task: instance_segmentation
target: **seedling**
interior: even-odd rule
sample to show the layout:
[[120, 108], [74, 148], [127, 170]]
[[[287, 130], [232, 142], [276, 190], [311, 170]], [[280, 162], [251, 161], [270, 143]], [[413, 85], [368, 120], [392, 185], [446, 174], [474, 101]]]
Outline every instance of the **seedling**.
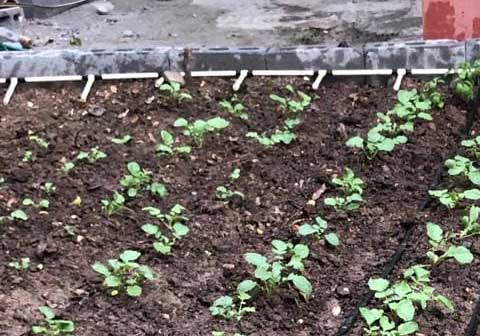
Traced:
[[118, 138], [112, 138], [112, 140], [111, 141], [116, 144], [125, 144], [129, 143], [132, 139], [133, 138], [129, 135], [125, 135], [125, 136]]
[[48, 195], [55, 193], [56, 189], [56, 187], [51, 182], [47, 182], [42, 186], [39, 188]]
[[94, 163], [98, 161], [107, 157], [107, 154], [99, 150], [97, 146], [93, 148], [89, 150], [91, 151], [85, 152], [82, 151], [76, 156], [76, 160], [81, 161], [87, 161], [90, 163]]
[[360, 178], [356, 177], [354, 173], [350, 168], [345, 168], [345, 174], [341, 178], [337, 177], [333, 178], [332, 182], [336, 187], [342, 194], [342, 196], [331, 197], [324, 200], [325, 204], [334, 208], [338, 211], [350, 211], [358, 209], [360, 206], [360, 204], [363, 200], [362, 196], [363, 192], [363, 182]]
[[473, 63], [467, 62], [460, 64], [457, 68], [457, 77], [453, 80], [454, 89], [455, 93], [460, 97], [467, 102], [473, 100], [474, 96], [474, 83], [476, 79], [480, 74], [480, 61], [476, 61]]
[[281, 144], [285, 144], [287, 145], [293, 142], [297, 138], [296, 134], [289, 129], [285, 128], [282, 130], [275, 130], [275, 133], [270, 136], [260, 135], [256, 132], [250, 132], [246, 134], [247, 137], [252, 138], [258, 141], [262, 145], [268, 149], [271, 149], [274, 145]]
[[179, 102], [181, 102], [187, 100], [191, 100], [193, 99], [191, 95], [187, 93], [183, 92], [182, 92], [180, 84], [176, 82], [172, 82], [170, 83], [166, 83], [161, 85], [159, 89], [162, 92], [168, 95], [175, 100]]
[[463, 229], [460, 234], [458, 238], [468, 238], [468, 237], [480, 235], [480, 225], [478, 221], [480, 211], [479, 207], [472, 205], [467, 214], [461, 218], [461, 225]]
[[238, 191], [232, 190], [224, 186], [220, 186], [216, 188], [215, 197], [221, 200], [228, 200], [233, 197], [236, 196], [241, 197], [239, 198], [244, 198], [244, 194]]
[[149, 189], [152, 194], [152, 195], [156, 196], [160, 198], [164, 198], [167, 196], [168, 192], [164, 184], [153, 182], [149, 187]]
[[124, 291], [125, 291], [128, 296], [137, 297], [142, 294], [142, 288], [141, 286], [144, 281], [153, 280], [154, 276], [152, 272], [148, 266], [142, 265], [136, 262], [141, 255], [141, 253], [133, 250], [127, 250], [120, 254], [120, 259], [109, 259], [107, 265], [97, 262], [92, 267], [94, 271], [100, 274], [104, 277], [103, 286], [107, 288], [111, 296], [115, 296]]
[[31, 199], [29, 198], [27, 198], [23, 200], [22, 204], [26, 206], [31, 206], [35, 208], [48, 209], [49, 207], [49, 202], [47, 199], [43, 199], [41, 200], [37, 203]]
[[427, 225], [427, 233], [431, 247], [427, 254], [427, 256], [431, 261], [433, 265], [437, 265], [450, 258], [454, 259], [460, 264], [468, 264], [472, 262], [474, 257], [470, 250], [464, 246], [453, 245], [452, 240], [457, 235], [448, 233], [444, 233], [440, 226], [430, 222]]
[[101, 201], [102, 205], [102, 209], [103, 209], [107, 216], [111, 216], [121, 211], [125, 208], [124, 203], [125, 203], [125, 199], [123, 195], [117, 192], [115, 192], [111, 200], [103, 200]]
[[231, 180], [234, 181], [238, 180], [240, 177], [241, 170], [239, 168], [235, 168], [231, 174], [230, 177]]
[[299, 235], [304, 236], [308, 236], [312, 235], [318, 239], [324, 239], [330, 245], [335, 247], [340, 245], [340, 241], [337, 235], [333, 232], [326, 234], [325, 233], [328, 227], [327, 222], [323, 219], [321, 217], [317, 216], [314, 223], [307, 223], [300, 226], [298, 231]]
[[35, 135], [31, 135], [30, 137], [29, 135], [29, 139], [43, 149], [48, 149], [49, 143], [45, 140], [40, 137], [39, 137]]
[[70, 161], [67, 162], [66, 162], [62, 165], [61, 169], [64, 174], [67, 175], [75, 168], [75, 166], [74, 162]]
[[174, 127], [182, 128], [184, 135], [192, 138], [196, 145], [200, 147], [203, 143], [204, 138], [207, 133], [218, 133], [229, 126], [231, 124], [224, 119], [219, 117], [216, 117], [205, 121], [200, 119], [193, 122], [194, 123], [189, 123], [186, 119], [182, 118], [177, 119], [174, 124]]
[[24, 152], [24, 155], [22, 159], [23, 162], [29, 162], [33, 161], [33, 152], [29, 150], [28, 150]]
[[349, 147], [361, 149], [365, 154], [368, 159], [372, 159], [380, 152], [390, 152], [394, 150], [395, 146], [401, 144], [405, 144], [408, 140], [406, 136], [400, 135], [390, 138], [380, 134], [379, 129], [374, 128], [369, 131], [367, 135], [367, 139], [363, 139], [362, 137], [358, 136], [353, 137], [348, 140], [346, 144]]
[[442, 190], [430, 190], [429, 195], [434, 197], [438, 199], [440, 203], [447, 207], [448, 209], [452, 209], [456, 207], [463, 199], [474, 200], [480, 200], [480, 189], [473, 189], [467, 190], [463, 192], [450, 191], [447, 189]]
[[434, 120], [429, 112], [432, 107], [431, 101], [419, 95], [416, 89], [408, 91], [404, 90], [400, 90], [397, 95], [398, 101], [394, 108], [392, 112], [401, 119], [412, 122], [417, 118], [422, 119], [428, 121]]
[[[303, 271], [304, 268], [303, 261], [309, 254], [308, 246], [301, 244], [294, 245], [289, 242], [284, 242], [276, 239], [272, 243], [272, 251], [274, 255], [274, 261], [270, 263], [266, 257], [257, 253], [247, 253], [243, 256], [249, 264], [255, 267], [255, 278], [261, 281], [262, 286], [267, 295], [271, 295], [276, 288], [281, 284], [287, 282], [292, 282], [294, 287], [306, 298], [312, 294], [312, 287], [308, 279], [303, 276], [296, 273], [296, 271]], [[290, 259], [287, 263], [285, 258], [290, 255]]]
[[[423, 265], [414, 265], [404, 271], [403, 278], [396, 283], [392, 284], [387, 280], [382, 278], [370, 279], [368, 283], [370, 290], [375, 291], [375, 297], [383, 302], [383, 305], [387, 307], [395, 316], [391, 319], [387, 316], [391, 314], [385, 314], [383, 310], [377, 310], [361, 309], [361, 314], [368, 326], [366, 330], [369, 335], [384, 335], [384, 333], [378, 334], [374, 332], [387, 331], [386, 335], [409, 335], [415, 333], [418, 329], [418, 325], [414, 320], [418, 308], [425, 310], [430, 302], [436, 302], [444, 306], [450, 311], [454, 311], [454, 308], [449, 299], [442, 295], [435, 293], [435, 289], [429, 285], [430, 280], [429, 276], [431, 272]], [[400, 321], [398, 327], [396, 321]]]
[[142, 169], [138, 163], [134, 162], [129, 162], [127, 165], [127, 169], [129, 174], [122, 177], [120, 181], [120, 185], [127, 190], [128, 197], [136, 197], [139, 191], [143, 188], [150, 183], [152, 174], [150, 171]]
[[441, 109], [445, 106], [444, 99], [440, 92], [439, 93], [438, 87], [440, 84], [444, 84], [446, 82], [442, 79], [438, 78], [434, 78], [434, 79], [426, 82], [423, 86], [423, 91], [421, 95], [422, 95], [423, 100], [427, 100], [431, 102], [432, 107], [436, 108]]
[[160, 220], [167, 225], [168, 228], [172, 231], [174, 225], [178, 223], [183, 224], [189, 219], [183, 215], [185, 208], [179, 204], [175, 204], [166, 215], [160, 209], [153, 207], [146, 207], [141, 210], [148, 212], [150, 216], [152, 216]]
[[15, 261], [9, 262], [8, 266], [17, 270], [22, 271], [28, 270], [30, 267], [30, 258], [26, 257], [20, 259]]
[[467, 140], [462, 141], [461, 145], [467, 148], [467, 152], [474, 158], [478, 160], [480, 159], [480, 136], [478, 136], [473, 139]]
[[480, 185], [480, 172], [477, 168], [473, 166], [473, 162], [469, 159], [459, 155], [458, 155], [453, 159], [449, 159], [445, 162], [445, 166], [449, 169], [448, 170], [449, 175], [453, 176], [457, 176], [461, 174], [469, 178], [471, 182], [477, 185]]
[[55, 314], [48, 306], [43, 306], [38, 309], [44, 317], [45, 322], [41, 326], [32, 326], [32, 334], [38, 334], [48, 336], [52, 336], [71, 335], [75, 330], [75, 326], [73, 321], [67, 320], [58, 319]]
[[249, 118], [248, 113], [247, 113], [245, 108], [241, 101], [235, 96], [233, 97], [232, 97], [230, 101], [226, 100], [223, 100], [220, 104], [221, 106], [231, 114], [243, 120], [248, 120]]
[[160, 133], [161, 140], [162, 142], [157, 146], [156, 151], [160, 153], [160, 154], [164, 154], [173, 155], [174, 153], [185, 154], [190, 154], [191, 152], [191, 146], [182, 145], [180, 146], [174, 146], [175, 144], [175, 139], [172, 134], [164, 130], [163, 129]]
[[286, 98], [273, 94], [269, 97], [274, 101], [278, 103], [283, 112], [290, 113], [295, 116], [304, 111], [304, 109], [310, 105], [311, 101], [311, 97], [304, 93], [298, 90], [296, 91], [291, 85], [287, 85], [286, 89], [292, 94], [293, 98]]
[[210, 309], [212, 316], [219, 316], [225, 319], [229, 320], [233, 319], [239, 321], [243, 318], [245, 314], [256, 312], [255, 307], [251, 306], [247, 306], [247, 301], [251, 299], [251, 295], [248, 293], [251, 291], [257, 286], [257, 283], [251, 280], [245, 280], [238, 284], [235, 295], [234, 297], [228, 296], [223, 296], [215, 300]]
[[19, 209], [12, 211], [8, 217], [7, 218], [12, 221], [18, 220], [22, 221], [26, 221], [28, 220], [28, 216], [23, 210]]

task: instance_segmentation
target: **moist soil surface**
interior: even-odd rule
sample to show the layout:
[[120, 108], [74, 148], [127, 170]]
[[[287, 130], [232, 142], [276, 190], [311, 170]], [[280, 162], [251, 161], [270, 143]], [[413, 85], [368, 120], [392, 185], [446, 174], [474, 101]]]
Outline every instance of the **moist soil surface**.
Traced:
[[[333, 335], [367, 290], [368, 279], [379, 274], [399, 245], [407, 228], [418, 225], [401, 264], [415, 262], [426, 243], [423, 224], [430, 218], [441, 218], [444, 225], [455, 225], [459, 217], [441, 213], [437, 207], [418, 210], [441, 163], [456, 150], [466, 115], [465, 105], [446, 94], [446, 108], [433, 112], [433, 122], [419, 122], [406, 144], [370, 160], [346, 147], [344, 142], [351, 136], [364, 135], [375, 122], [375, 112], [385, 112], [394, 105], [396, 95], [390, 87], [380, 88], [344, 83], [329, 83], [314, 92], [304, 80], [257, 79], [247, 80], [238, 96], [249, 112], [249, 120], [243, 121], [229, 114], [218, 105], [221, 100], [232, 96], [230, 80], [194, 81], [186, 88], [194, 100], [180, 103], [159, 94], [152, 82], [103, 82], [95, 86], [88, 103], [79, 102], [81, 87], [76, 85], [44, 86], [20, 85], [9, 106], [0, 108], [0, 174], [5, 180], [0, 187], [0, 215], [7, 215], [14, 209], [23, 208], [30, 218], [26, 221], [7, 221], [0, 226], [0, 335], [28, 335], [32, 326], [40, 323], [39, 306], [49, 305], [63, 318], [75, 321], [77, 335], [210, 335], [214, 329], [251, 335]], [[269, 297], [259, 291], [254, 292], [255, 313], [247, 315], [240, 324], [212, 318], [208, 308], [216, 298], [233, 293], [240, 280], [253, 279], [253, 270], [243, 259], [243, 253], [256, 252], [271, 256], [271, 242], [276, 239], [307, 243], [311, 249], [303, 273], [313, 284], [314, 293], [307, 301], [287, 285], [282, 285]], [[476, 262], [466, 268], [446, 267], [438, 271], [438, 278], [447, 294], [461, 308], [453, 315], [437, 310], [423, 312], [421, 324], [427, 335], [458, 335], [465, 329], [479, 285], [474, 275], [480, 265]], [[95, 262], [115, 258], [127, 248], [142, 252], [141, 263], [150, 266], [156, 276], [154, 281], [145, 283], [142, 297], [133, 298], [122, 295], [111, 297], [102, 287], [102, 279], [90, 268]], [[244, 135], [250, 131], [272, 133], [285, 119], [276, 103], [268, 98], [272, 92], [286, 97], [288, 82], [314, 98], [296, 131], [298, 138], [293, 144], [266, 149]], [[221, 116], [232, 124], [220, 134], [207, 136], [201, 148], [194, 148], [190, 156], [160, 156], [155, 151], [161, 129], [169, 130], [183, 143], [190, 141], [171, 125], [179, 116], [190, 120]], [[150, 205], [166, 211], [178, 203], [187, 209], [189, 234], [174, 247], [171, 256], [160, 255], [152, 247], [153, 240], [140, 229], [146, 223], [160, 224], [141, 209]], [[155, 181], [165, 184], [169, 194], [162, 200], [144, 192], [135, 198], [128, 198], [125, 210], [108, 218], [101, 209], [101, 199], [111, 199], [114, 191], [122, 191], [119, 182], [132, 160], [151, 171]], [[330, 180], [349, 166], [364, 182], [364, 201], [358, 211], [342, 215], [323, 205], [323, 198], [337, 194]], [[317, 216], [324, 217], [343, 242], [333, 249], [320, 240], [300, 238], [297, 233], [299, 225], [312, 221]], [[107, 154], [107, 158], [94, 163], [78, 162], [68, 176], [60, 171], [62, 163], [96, 146]], [[215, 199], [215, 189], [222, 184], [246, 195], [226, 203]], [[50, 207], [44, 211], [21, 205], [24, 198], [50, 200]], [[22, 257], [31, 258], [31, 270], [19, 271], [6, 266], [11, 261]], [[43, 149], [28, 139], [31, 133], [49, 141], [48, 149]], [[38, 188], [48, 181], [56, 186], [56, 192], [48, 196]], [[129, 134], [133, 140], [125, 145], [112, 143], [111, 139]], [[228, 177], [235, 168], [241, 169], [241, 177], [232, 183]], [[22, 162], [26, 150], [32, 151], [32, 162]], [[361, 335], [361, 324], [357, 323], [353, 335]], [[405, 87], [414, 88], [418, 83], [405, 81]]]

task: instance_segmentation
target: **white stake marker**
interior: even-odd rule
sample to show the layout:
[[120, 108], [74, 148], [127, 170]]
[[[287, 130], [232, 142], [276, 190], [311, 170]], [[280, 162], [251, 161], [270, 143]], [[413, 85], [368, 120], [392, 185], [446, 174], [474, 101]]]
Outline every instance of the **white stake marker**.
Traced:
[[4, 98], [3, 103], [4, 105], [8, 105], [15, 91], [15, 89], [18, 84], [18, 79], [16, 78], [11, 78], [10, 81], [10, 83]]

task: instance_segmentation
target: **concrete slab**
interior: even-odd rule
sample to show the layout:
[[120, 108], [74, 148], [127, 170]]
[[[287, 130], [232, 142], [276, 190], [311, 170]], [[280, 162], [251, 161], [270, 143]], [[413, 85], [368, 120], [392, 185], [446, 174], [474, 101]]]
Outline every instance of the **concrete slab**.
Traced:
[[[411, 38], [418, 38], [421, 34], [421, 0], [245, 0], [241, 1], [223, 0], [179, 0], [163, 1], [141, 0], [110, 0], [116, 6], [110, 15], [98, 15], [91, 4], [83, 5], [48, 19], [32, 20], [24, 29], [22, 33], [30, 36], [37, 42], [36, 48], [68, 48], [71, 36], [77, 36], [81, 39], [83, 48], [95, 48], [142, 47], [165, 45], [200, 47], [262, 46], [266, 47], [296, 45], [303, 43], [337, 43], [343, 40], [356, 46], [366, 42]], [[123, 37], [126, 30], [135, 33], [130, 37]]]

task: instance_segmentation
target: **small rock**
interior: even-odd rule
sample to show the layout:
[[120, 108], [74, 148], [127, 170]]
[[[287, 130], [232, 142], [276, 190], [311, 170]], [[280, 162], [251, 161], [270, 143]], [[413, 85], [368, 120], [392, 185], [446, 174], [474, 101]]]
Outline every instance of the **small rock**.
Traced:
[[101, 117], [106, 111], [105, 109], [99, 106], [91, 106], [87, 111], [88, 114], [98, 117]]
[[100, 15], [108, 15], [114, 9], [114, 5], [108, 1], [98, 1], [91, 4], [95, 7], [97, 13]]
[[170, 83], [175, 82], [180, 84], [181, 85], [185, 85], [185, 81], [181, 73], [180, 72], [172, 71], [165, 71], [164, 73], [164, 77], [166, 81]]
[[337, 287], [336, 292], [339, 296], [344, 297], [350, 296], [350, 291], [348, 287], [346, 287], [340, 286], [342, 287]]
[[339, 316], [341, 312], [341, 307], [339, 306], [334, 306], [332, 309], [332, 315], [335, 317]]
[[168, 320], [170, 319], [170, 316], [167, 314], [163, 314], [161, 315], [163, 319]]
[[235, 267], [235, 265], [233, 264], [223, 264], [222, 267], [226, 269], [233, 270]]

